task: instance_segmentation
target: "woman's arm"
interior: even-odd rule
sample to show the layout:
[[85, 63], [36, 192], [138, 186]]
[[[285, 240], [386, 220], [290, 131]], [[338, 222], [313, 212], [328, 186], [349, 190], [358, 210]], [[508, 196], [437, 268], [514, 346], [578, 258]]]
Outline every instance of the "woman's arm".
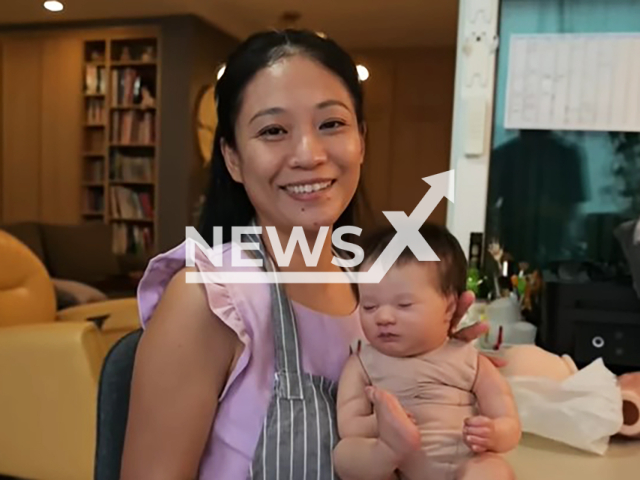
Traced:
[[356, 355], [351, 355], [347, 361], [340, 378], [337, 397], [337, 413], [338, 431], [341, 438], [353, 437], [376, 438], [378, 434], [377, 429], [377, 422], [373, 408], [365, 389], [368, 384], [368, 380], [359, 360]]
[[217, 410], [218, 400], [230, 372], [242, 349], [242, 345], [235, 333], [210, 311], [203, 284], [186, 284], [186, 271], [194, 269], [182, 269], [169, 283], [140, 341], [136, 356], [121, 473], [121, 480], [191, 480], [197, 477], [201, 457]]

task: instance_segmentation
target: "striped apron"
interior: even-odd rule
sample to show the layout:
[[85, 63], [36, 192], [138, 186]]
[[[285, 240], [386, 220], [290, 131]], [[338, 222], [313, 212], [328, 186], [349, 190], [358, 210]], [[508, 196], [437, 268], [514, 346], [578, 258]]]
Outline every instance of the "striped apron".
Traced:
[[[334, 470], [332, 458], [333, 450], [338, 441], [336, 412], [337, 392], [337, 383], [322, 377], [305, 373], [302, 369], [295, 316], [283, 286], [278, 283], [271, 283], [271, 316], [273, 325], [275, 348], [275, 370], [274, 389], [250, 471], [248, 480], [337, 480]], [[276, 269], [258, 235], [247, 234], [251, 241], [257, 243], [260, 249], [248, 253], [262, 260], [264, 269], [274, 273]]]

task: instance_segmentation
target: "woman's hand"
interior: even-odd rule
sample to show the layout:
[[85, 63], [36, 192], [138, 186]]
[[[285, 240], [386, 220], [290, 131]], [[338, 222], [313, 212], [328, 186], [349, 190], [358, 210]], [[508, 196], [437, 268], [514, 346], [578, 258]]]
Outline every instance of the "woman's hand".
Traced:
[[395, 396], [379, 388], [368, 386], [366, 390], [367, 396], [373, 405], [378, 424], [379, 440], [386, 448], [394, 465], [399, 465], [409, 456], [419, 449], [421, 445], [421, 436], [414, 419], [403, 408]]
[[[488, 332], [489, 327], [486, 323], [482, 322], [465, 328], [457, 332], [453, 335], [456, 339], [467, 342], [471, 342]], [[457, 325], [461, 320], [471, 306], [475, 301], [475, 296], [473, 292], [468, 291], [463, 293], [460, 297], [456, 311], [452, 320], [452, 325]], [[507, 363], [502, 359], [486, 355], [485, 356], [498, 368], [504, 367]]]

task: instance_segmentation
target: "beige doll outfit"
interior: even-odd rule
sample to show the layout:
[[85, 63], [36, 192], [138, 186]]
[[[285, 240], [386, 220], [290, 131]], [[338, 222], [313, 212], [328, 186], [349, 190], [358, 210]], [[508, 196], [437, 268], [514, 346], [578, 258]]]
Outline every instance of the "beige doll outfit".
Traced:
[[474, 454], [463, 441], [464, 419], [477, 415], [475, 395], [472, 391], [476, 379], [478, 367], [478, 352], [472, 344], [451, 339], [437, 349], [419, 356], [406, 358], [392, 357], [382, 354], [369, 345], [364, 344], [359, 347], [359, 357], [372, 385], [379, 387], [395, 395], [403, 407], [414, 416], [421, 434], [422, 450], [411, 457], [405, 465], [401, 466], [401, 478], [412, 480], [453, 480], [459, 467]]

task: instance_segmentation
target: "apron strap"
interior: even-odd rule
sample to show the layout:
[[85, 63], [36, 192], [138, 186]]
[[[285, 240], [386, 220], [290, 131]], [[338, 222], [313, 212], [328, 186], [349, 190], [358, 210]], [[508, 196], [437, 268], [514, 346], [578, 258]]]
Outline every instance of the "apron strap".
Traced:
[[[276, 282], [270, 284], [271, 300], [271, 317], [273, 326], [275, 353], [275, 364], [277, 384], [281, 395], [291, 398], [303, 398], [302, 384], [300, 376], [304, 373], [302, 368], [301, 358], [295, 314], [284, 288], [277, 280], [277, 268], [268, 254], [261, 236], [253, 233], [246, 234], [250, 241], [257, 244], [259, 249], [246, 252], [251, 256], [258, 257], [263, 263], [263, 270], [274, 275]], [[257, 223], [253, 219], [249, 226], [255, 227]], [[351, 269], [346, 269], [342, 267], [348, 274], [352, 272]], [[332, 248], [334, 255], [340, 258], [336, 251]]]
[[[276, 283], [270, 283], [271, 305], [271, 319], [273, 327], [275, 354], [276, 385], [282, 395], [292, 398], [301, 398], [303, 393], [301, 379], [302, 370], [297, 328], [294, 312], [283, 285], [277, 282], [277, 269], [268, 253], [260, 235], [251, 233], [246, 235], [250, 240], [258, 245], [260, 249], [246, 252], [258, 257], [263, 263], [263, 270], [275, 275]], [[253, 220], [249, 226], [257, 226]]]

